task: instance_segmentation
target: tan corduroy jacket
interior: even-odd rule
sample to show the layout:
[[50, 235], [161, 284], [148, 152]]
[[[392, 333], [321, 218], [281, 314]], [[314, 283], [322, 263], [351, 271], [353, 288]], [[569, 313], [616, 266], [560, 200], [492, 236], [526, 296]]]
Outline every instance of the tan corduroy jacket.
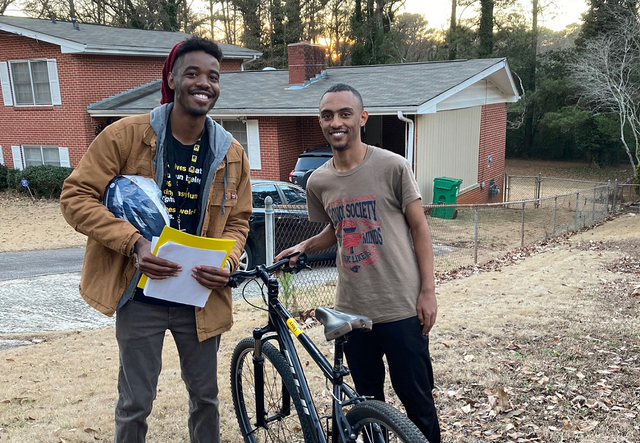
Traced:
[[[134, 267], [132, 247], [141, 235], [131, 224], [114, 216], [101, 202], [108, 182], [116, 175], [137, 175], [154, 178], [158, 184], [162, 179], [162, 171], [158, 173], [159, 158], [165, 158], [163, 129], [172, 106], [165, 106], [158, 112], [122, 119], [107, 127], [93, 142], [77, 167], [65, 182], [60, 200], [63, 216], [74, 229], [88, 236], [80, 285], [80, 293], [90, 306], [109, 316], [132, 295], [140, 273]], [[233, 270], [236, 269], [249, 229], [248, 220], [252, 211], [249, 161], [241, 145], [211, 119], [207, 119], [210, 151], [205, 159], [209, 167], [203, 173], [203, 195], [209, 195], [201, 207], [200, 236], [237, 240], [229, 259]], [[232, 297], [230, 287], [212, 291], [204, 308], [195, 308], [198, 338], [202, 341], [226, 331], [232, 327]]]

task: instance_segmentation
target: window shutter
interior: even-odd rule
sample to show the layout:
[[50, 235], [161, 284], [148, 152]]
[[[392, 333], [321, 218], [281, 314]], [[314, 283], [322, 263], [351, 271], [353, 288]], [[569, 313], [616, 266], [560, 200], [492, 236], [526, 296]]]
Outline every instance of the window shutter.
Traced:
[[4, 161], [2, 149], [2, 146], [0, 146], [0, 164], [4, 165]]
[[0, 81], [4, 104], [6, 106], [13, 106], [12, 92], [11, 89], [9, 77], [8, 64], [7, 62], [0, 62]]
[[14, 168], [18, 170], [22, 170], [23, 168], [21, 150], [20, 146], [11, 146], [13, 158]]
[[64, 147], [60, 147], [58, 148], [59, 152], [60, 166], [63, 167], [70, 167], [69, 151], [68, 148]]
[[261, 168], [260, 145], [259, 133], [258, 120], [246, 120], [247, 140], [247, 148], [249, 161], [251, 169], [260, 170]]
[[55, 59], [47, 59], [49, 82], [51, 94], [52, 105], [61, 105], [61, 97], [59, 81], [58, 73], [57, 68], [57, 63]]

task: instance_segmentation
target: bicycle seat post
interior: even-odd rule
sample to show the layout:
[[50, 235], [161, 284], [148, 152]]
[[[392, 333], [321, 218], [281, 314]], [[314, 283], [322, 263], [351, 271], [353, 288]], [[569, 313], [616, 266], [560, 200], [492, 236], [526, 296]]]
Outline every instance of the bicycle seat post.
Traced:
[[333, 384], [342, 384], [345, 373], [344, 360], [344, 344], [348, 340], [344, 337], [340, 337], [335, 340], [334, 358], [333, 375]]

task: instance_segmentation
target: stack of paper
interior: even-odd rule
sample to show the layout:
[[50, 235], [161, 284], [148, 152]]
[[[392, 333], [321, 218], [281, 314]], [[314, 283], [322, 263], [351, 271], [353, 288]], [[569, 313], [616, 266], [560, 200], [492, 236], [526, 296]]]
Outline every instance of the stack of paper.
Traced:
[[191, 275], [191, 269], [198, 265], [212, 266], [222, 268], [235, 243], [235, 240], [206, 238], [188, 234], [165, 225], [160, 237], [152, 244], [152, 251], [155, 256], [180, 264], [183, 270], [177, 276], [160, 280], [148, 279], [146, 275], [142, 276], [138, 284], [146, 296], [200, 307], [204, 307], [211, 291], [198, 283]]

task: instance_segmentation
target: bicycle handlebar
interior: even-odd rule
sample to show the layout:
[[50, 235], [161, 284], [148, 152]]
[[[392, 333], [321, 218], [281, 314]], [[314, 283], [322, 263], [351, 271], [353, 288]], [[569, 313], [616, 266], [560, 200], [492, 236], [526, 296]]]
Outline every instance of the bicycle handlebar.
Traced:
[[229, 278], [228, 287], [236, 288], [247, 278], [259, 276], [266, 283], [269, 274], [279, 270], [284, 272], [297, 273], [303, 269], [310, 268], [307, 264], [306, 260], [307, 258], [306, 254], [300, 254], [295, 265], [292, 267], [288, 266], [290, 259], [299, 254], [299, 252], [296, 252], [285, 257], [279, 261], [269, 266], [259, 265], [251, 271], [243, 271], [239, 270], [233, 273]]

